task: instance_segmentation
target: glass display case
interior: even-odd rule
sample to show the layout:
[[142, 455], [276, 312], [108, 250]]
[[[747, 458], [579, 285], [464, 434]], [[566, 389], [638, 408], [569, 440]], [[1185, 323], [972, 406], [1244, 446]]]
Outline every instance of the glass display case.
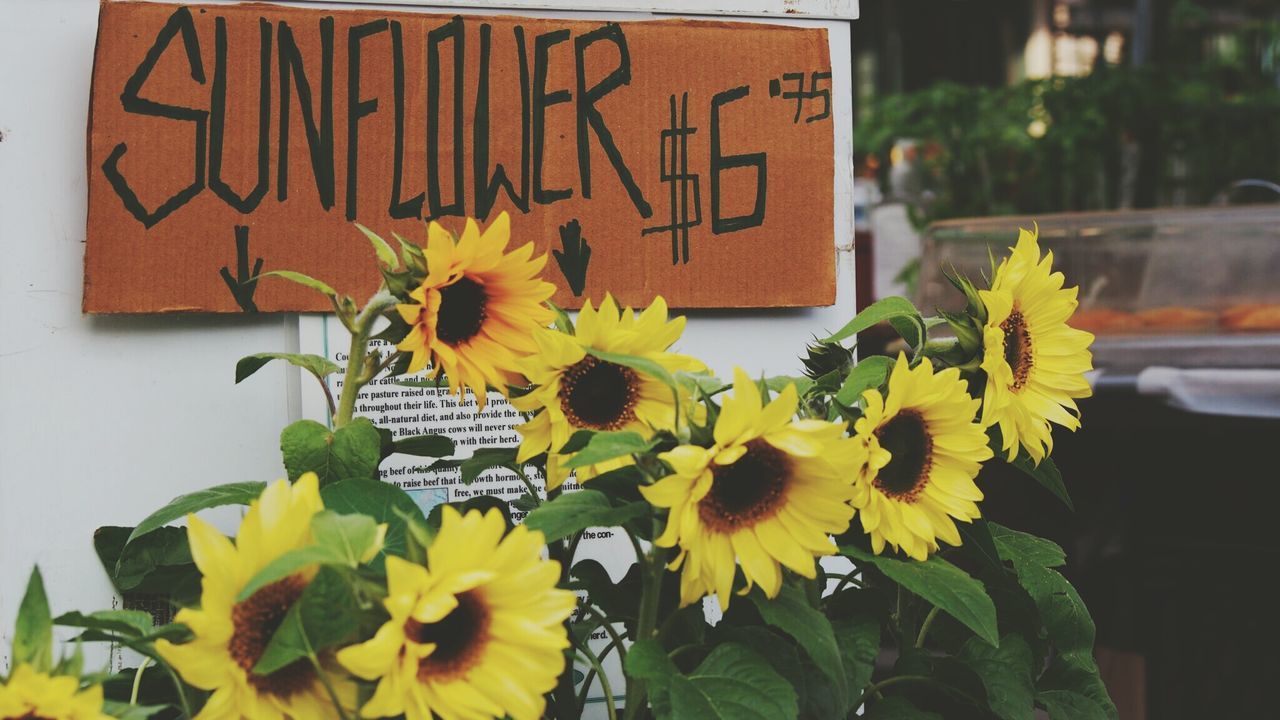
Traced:
[[1136, 369], [1159, 364], [1186, 367], [1280, 367], [1280, 205], [1178, 209], [951, 220], [932, 224], [925, 233], [918, 298], [921, 309], [959, 310], [964, 300], [949, 286], [942, 269], [954, 267], [983, 286], [991, 272], [990, 257], [1002, 255], [1016, 240], [1018, 229], [1038, 222], [1042, 247], [1053, 252], [1055, 269], [1064, 272], [1067, 285], [1078, 285], [1080, 306], [1071, 324], [1096, 333], [1095, 360], [1099, 367]]

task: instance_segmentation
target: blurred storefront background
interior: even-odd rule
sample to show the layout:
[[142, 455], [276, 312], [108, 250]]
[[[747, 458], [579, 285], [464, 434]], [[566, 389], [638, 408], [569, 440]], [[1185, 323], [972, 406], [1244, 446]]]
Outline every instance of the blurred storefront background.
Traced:
[[[858, 244], [862, 304], [890, 294], [908, 294], [931, 313], [938, 267], [955, 263], [980, 282], [988, 244], [998, 253], [1033, 219], [1070, 284], [1081, 285], [1079, 320], [1096, 333], [1094, 397], [1081, 403], [1085, 427], [1077, 434], [1058, 432], [1057, 461], [1076, 503], [1072, 513], [1020, 475], [983, 470], [989, 516], [1053, 537], [1069, 552], [1069, 573], [1097, 620], [1099, 658], [1123, 720], [1278, 717], [1269, 687], [1280, 668], [1280, 620], [1273, 610], [1267, 571], [1280, 557], [1271, 511], [1280, 501], [1280, 466], [1272, 452], [1280, 431], [1280, 0], [861, 0], [862, 19], [854, 25]], [[885, 343], [863, 342], [862, 355], [895, 351]]]

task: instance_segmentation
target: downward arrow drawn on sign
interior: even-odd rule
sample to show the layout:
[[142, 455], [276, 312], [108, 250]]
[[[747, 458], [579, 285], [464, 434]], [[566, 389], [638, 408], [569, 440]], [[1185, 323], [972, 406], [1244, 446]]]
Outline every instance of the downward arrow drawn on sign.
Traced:
[[220, 269], [220, 274], [243, 311], [257, 313], [258, 309], [253, 299], [260, 272], [264, 261], [262, 257], [256, 258], [252, 273], [249, 272], [249, 227], [236, 225], [235, 229], [237, 252], [237, 276], [233, 277], [228, 267], [224, 266]]
[[552, 250], [562, 274], [566, 279], [575, 297], [579, 297], [584, 293], [587, 269], [591, 254], [591, 247], [581, 235], [581, 226], [576, 218], [558, 229], [564, 251]]

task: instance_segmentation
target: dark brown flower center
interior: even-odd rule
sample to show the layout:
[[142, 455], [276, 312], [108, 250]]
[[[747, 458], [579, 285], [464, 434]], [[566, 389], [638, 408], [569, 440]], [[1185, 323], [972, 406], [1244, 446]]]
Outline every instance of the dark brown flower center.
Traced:
[[452, 284], [441, 289], [441, 302], [437, 316], [436, 334], [439, 340], [452, 345], [466, 341], [478, 334], [486, 317], [486, 309], [488, 297], [482, 285], [467, 277], [463, 277]]
[[269, 674], [259, 675], [253, 673], [253, 669], [292, 605], [302, 593], [307, 583], [300, 575], [294, 575], [263, 587], [247, 599], [235, 605], [232, 610], [233, 634], [228, 647], [232, 659], [245, 671], [248, 681], [257, 691], [284, 697], [291, 695], [310, 686], [315, 679], [314, 670], [306, 659], [301, 659]]
[[1014, 379], [1010, 389], [1020, 390], [1026, 383], [1032, 364], [1032, 351], [1031, 338], [1026, 326], [1024, 317], [1020, 311], [1015, 309], [1005, 321], [1001, 323], [1001, 328], [1004, 333], [1004, 351], [1005, 359], [1012, 370]]
[[25, 714], [20, 716], [11, 716], [0, 720], [56, 720], [46, 716], [34, 714], [34, 711], [30, 711]]
[[881, 447], [891, 454], [890, 462], [879, 470], [873, 485], [890, 497], [903, 502], [914, 503], [927, 484], [932, 462], [933, 443], [923, 418], [915, 411], [903, 410], [874, 432]]
[[588, 428], [598, 430], [618, 430], [635, 419], [635, 409], [639, 394], [639, 378], [636, 372], [630, 368], [587, 355], [563, 373], [559, 393], [561, 408], [571, 425], [580, 428]]
[[734, 463], [727, 465], [712, 465], [713, 483], [709, 493], [697, 504], [701, 521], [714, 531], [726, 534], [770, 518], [782, 507], [791, 470], [791, 461], [784, 452], [758, 438], [747, 443], [745, 453]]
[[419, 623], [411, 618], [406, 621], [404, 629], [407, 639], [420, 644], [432, 644], [436, 646], [432, 653], [420, 661], [418, 675], [421, 680], [445, 681], [462, 676], [479, 662], [489, 638], [490, 612], [481, 593], [472, 589], [457, 596], [457, 606], [440, 621], [432, 623]]

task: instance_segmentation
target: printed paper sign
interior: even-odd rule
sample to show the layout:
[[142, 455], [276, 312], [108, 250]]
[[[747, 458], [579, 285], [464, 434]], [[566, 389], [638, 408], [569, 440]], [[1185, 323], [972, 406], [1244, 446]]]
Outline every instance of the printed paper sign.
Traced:
[[825, 29], [687, 20], [612, 22], [247, 5], [181, 5], [108, 1], [101, 7], [89, 122], [88, 215], [84, 307], [90, 313], [328, 311], [325, 298], [281, 280], [256, 278], [268, 269], [301, 271], [361, 299], [376, 290], [379, 279], [367, 242], [351, 223], [425, 243], [424, 219], [461, 229], [462, 218], [512, 215], [513, 243], [531, 241], [550, 256], [546, 276], [559, 286], [554, 301], [569, 308], [610, 291], [628, 305], [644, 305], [660, 293], [675, 307], [765, 307], [830, 305], [834, 300], [834, 135], [830, 53]]

